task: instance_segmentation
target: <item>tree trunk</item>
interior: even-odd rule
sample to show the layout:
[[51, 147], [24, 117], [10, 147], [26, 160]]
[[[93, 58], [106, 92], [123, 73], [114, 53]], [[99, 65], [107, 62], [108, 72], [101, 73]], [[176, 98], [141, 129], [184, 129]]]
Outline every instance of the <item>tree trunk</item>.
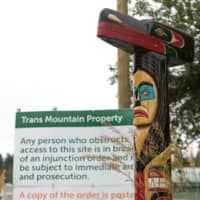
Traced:
[[[129, 54], [120, 49], [118, 49], [118, 89], [118, 107], [121, 108], [129, 108], [131, 103], [130, 100], [131, 95], [130, 84], [129, 64]], [[120, 12], [127, 14], [128, 12], [128, 1], [126, 0], [117, 0], [117, 10]]]

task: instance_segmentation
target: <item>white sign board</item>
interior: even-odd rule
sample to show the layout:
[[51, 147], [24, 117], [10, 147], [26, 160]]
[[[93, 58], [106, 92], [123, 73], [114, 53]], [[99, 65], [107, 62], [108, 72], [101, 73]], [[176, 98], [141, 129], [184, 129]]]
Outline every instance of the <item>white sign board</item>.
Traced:
[[14, 161], [14, 200], [58, 200], [67, 199], [80, 200], [89, 199], [93, 200], [98, 199], [105, 199], [109, 200], [119, 199], [130, 200], [134, 199], [133, 173], [134, 169], [133, 140], [132, 111], [128, 109], [122, 110], [83, 111], [63, 111], [41, 112], [20, 112], [16, 114], [15, 152]]

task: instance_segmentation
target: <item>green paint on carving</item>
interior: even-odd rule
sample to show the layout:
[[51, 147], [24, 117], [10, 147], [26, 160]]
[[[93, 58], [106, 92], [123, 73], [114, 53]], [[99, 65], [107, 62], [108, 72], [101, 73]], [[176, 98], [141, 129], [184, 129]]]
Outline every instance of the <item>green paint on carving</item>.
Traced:
[[172, 41], [172, 35], [171, 31], [164, 27], [159, 25], [160, 24], [154, 24], [152, 27], [150, 34], [164, 41], [168, 42]]
[[174, 57], [177, 58], [178, 56], [177, 55], [177, 51], [175, 49], [168, 45], [166, 45], [166, 56]]

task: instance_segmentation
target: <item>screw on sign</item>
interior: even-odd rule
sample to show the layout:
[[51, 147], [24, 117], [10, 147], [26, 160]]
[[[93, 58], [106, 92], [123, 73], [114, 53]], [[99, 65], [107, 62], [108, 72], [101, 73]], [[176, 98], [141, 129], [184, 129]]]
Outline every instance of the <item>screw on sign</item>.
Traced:
[[134, 113], [133, 122], [136, 127], [136, 131], [134, 139], [136, 159], [135, 170], [135, 200], [172, 200], [172, 195], [170, 153], [169, 115], [168, 104], [168, 67], [182, 64], [193, 61], [194, 53], [194, 39], [186, 33], [180, 30], [175, 29], [154, 21], [146, 20], [141, 21], [116, 11], [109, 9], [103, 9], [100, 14], [98, 26], [97, 36], [103, 40], [133, 55], [134, 60], [133, 77], [133, 86], [134, 106], [133, 111]]

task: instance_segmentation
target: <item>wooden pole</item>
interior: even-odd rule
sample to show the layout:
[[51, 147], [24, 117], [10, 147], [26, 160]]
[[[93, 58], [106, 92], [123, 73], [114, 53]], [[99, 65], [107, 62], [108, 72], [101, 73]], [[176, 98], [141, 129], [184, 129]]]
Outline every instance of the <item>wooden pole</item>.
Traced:
[[149, 51], [144, 53], [135, 53], [134, 85], [135, 90], [134, 101], [134, 124], [136, 128], [134, 140], [135, 146], [136, 163], [135, 164], [135, 200], [155, 200], [159, 199], [172, 200], [171, 164], [170, 158], [171, 154], [170, 149], [169, 115], [168, 104], [168, 58]]
[[[129, 63], [129, 54], [124, 51], [120, 49], [119, 48], [117, 52], [118, 68], [118, 107], [121, 108], [129, 108], [131, 103], [130, 101], [131, 93], [130, 86], [130, 82]], [[128, 12], [128, 1], [126, 0], [117, 0], [117, 9], [119, 12], [127, 14]]]
[[[118, 0], [118, 12], [106, 8], [101, 14], [98, 29], [98, 36], [114, 46], [122, 49], [131, 54], [134, 54], [134, 68], [133, 72], [134, 78], [133, 86], [134, 92], [134, 112], [133, 121], [136, 128], [134, 139], [134, 143], [136, 159], [135, 166], [135, 200], [172, 200], [171, 164], [169, 120], [168, 97], [168, 67], [178, 65], [193, 61], [194, 53], [194, 39], [183, 31], [172, 28], [160, 23], [149, 21], [140, 21], [121, 13], [122, 6], [125, 1]], [[129, 75], [125, 78], [126, 66], [123, 64], [121, 54], [119, 57], [119, 106], [123, 108], [126, 106], [122, 100], [130, 99], [121, 92], [128, 92], [129, 89], [125, 88], [125, 84], [130, 85], [125, 81], [129, 79]]]

